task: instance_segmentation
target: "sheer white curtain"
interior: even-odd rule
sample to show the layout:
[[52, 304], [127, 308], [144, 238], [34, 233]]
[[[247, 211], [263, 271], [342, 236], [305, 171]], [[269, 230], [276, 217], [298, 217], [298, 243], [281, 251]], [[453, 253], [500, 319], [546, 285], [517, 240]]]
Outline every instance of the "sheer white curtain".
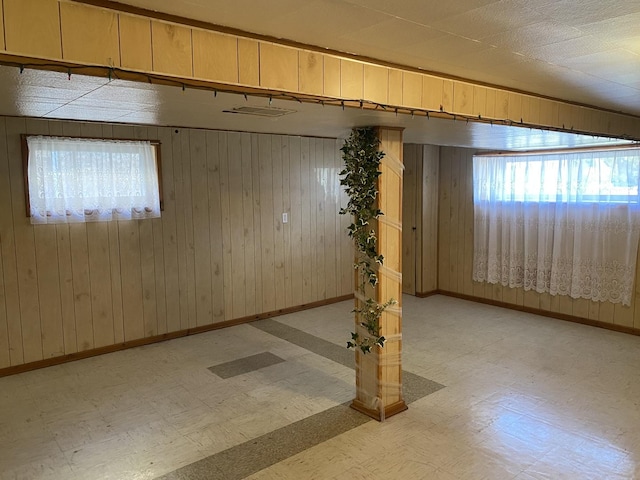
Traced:
[[36, 136], [29, 136], [27, 140], [29, 153], [28, 166], [29, 195], [31, 224], [66, 223], [152, 218], [160, 216], [159, 186], [154, 147], [147, 141], [119, 141]]
[[474, 249], [473, 280], [561, 295], [631, 305], [640, 231], [638, 181], [640, 174], [640, 149], [630, 149], [519, 156], [474, 156]]

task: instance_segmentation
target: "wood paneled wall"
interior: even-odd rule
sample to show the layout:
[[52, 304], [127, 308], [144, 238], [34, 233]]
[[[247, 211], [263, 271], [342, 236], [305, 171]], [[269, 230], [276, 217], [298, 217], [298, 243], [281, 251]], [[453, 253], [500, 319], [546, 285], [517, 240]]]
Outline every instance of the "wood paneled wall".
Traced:
[[404, 158], [405, 170], [403, 196], [403, 292], [411, 294], [422, 294], [435, 291], [438, 287], [438, 187], [440, 155], [440, 147], [431, 145], [405, 144], [404, 149]]
[[[29, 58], [37, 62], [83, 65], [120, 68], [132, 73], [144, 72], [190, 84], [224, 87], [238, 91], [287, 92], [320, 99], [336, 98], [354, 101], [354, 107], [362, 99], [404, 109], [427, 109], [437, 115], [442, 111], [452, 114], [547, 127], [565, 130], [640, 138], [640, 118], [576, 105], [569, 103], [422, 73], [414, 69], [382, 65], [316, 49], [281, 44], [261, 38], [251, 38], [207, 29], [204, 24], [190, 25], [188, 19], [160, 20], [150, 11], [141, 11], [139, 15], [63, 0], [3, 0], [4, 47], [0, 42], [0, 59], [25, 64]], [[106, 75], [107, 69], [88, 68], [87, 73]]]
[[[340, 205], [347, 204], [337, 176], [341, 163], [339, 140], [329, 139], [200, 130], [66, 122], [0, 117], [0, 368], [17, 365], [258, 314], [350, 294], [353, 290], [352, 245], [345, 232], [349, 219], [338, 215]], [[31, 225], [26, 217], [20, 145], [22, 133], [161, 140], [164, 205], [161, 219], [67, 225]], [[283, 225], [282, 214], [286, 212], [290, 220]]]
[[640, 329], [640, 265], [636, 267], [635, 296], [630, 307], [608, 302], [595, 302], [584, 299], [573, 299], [568, 296], [552, 296], [547, 293], [542, 294], [535, 292], [472, 281], [473, 235], [473, 181], [472, 157], [475, 150], [451, 147], [442, 147], [441, 151], [439, 188], [438, 281], [438, 288], [442, 290], [534, 309], [577, 317], [587, 320]]

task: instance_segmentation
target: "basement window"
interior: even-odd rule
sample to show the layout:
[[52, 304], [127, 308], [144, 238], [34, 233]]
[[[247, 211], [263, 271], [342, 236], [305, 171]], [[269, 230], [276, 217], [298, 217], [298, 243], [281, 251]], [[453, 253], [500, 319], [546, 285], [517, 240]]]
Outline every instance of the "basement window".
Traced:
[[554, 295], [567, 295], [572, 298], [617, 303], [630, 306], [635, 294], [634, 283], [640, 231], [640, 148], [619, 148], [617, 149], [544, 152], [535, 154], [479, 155], [473, 157], [474, 193], [474, 237], [473, 280]]
[[25, 176], [25, 192], [27, 196], [27, 212], [32, 224], [69, 223], [155, 218], [160, 217], [161, 205], [161, 186], [159, 142], [23, 135], [23, 164]]
[[639, 184], [640, 174], [640, 148], [614, 149], [551, 153], [503, 155], [479, 155], [474, 158], [474, 203], [489, 202], [522, 202], [526, 204], [539, 203], [594, 204], [638, 204], [640, 200]]

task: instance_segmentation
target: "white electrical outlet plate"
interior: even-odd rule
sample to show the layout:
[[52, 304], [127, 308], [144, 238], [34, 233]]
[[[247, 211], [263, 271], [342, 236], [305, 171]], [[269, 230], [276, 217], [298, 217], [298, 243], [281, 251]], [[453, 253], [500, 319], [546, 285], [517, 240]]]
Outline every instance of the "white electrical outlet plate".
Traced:
[[287, 214], [286, 212], [282, 214], [282, 222], [284, 223], [288, 223], [288, 212]]

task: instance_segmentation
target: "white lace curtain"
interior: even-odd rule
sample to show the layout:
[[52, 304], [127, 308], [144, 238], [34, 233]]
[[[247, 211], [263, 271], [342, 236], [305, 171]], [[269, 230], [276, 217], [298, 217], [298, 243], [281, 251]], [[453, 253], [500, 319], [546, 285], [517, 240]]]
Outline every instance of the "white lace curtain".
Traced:
[[638, 183], [640, 172], [640, 149], [617, 150], [518, 156], [474, 156], [474, 244], [473, 277], [475, 281], [494, 283], [552, 294], [630, 305], [633, 292], [640, 227]]
[[55, 223], [67, 223], [152, 218], [160, 216], [159, 184], [154, 147], [147, 141], [119, 141], [36, 136], [29, 136], [27, 140], [29, 153], [28, 166], [29, 197], [31, 224]]

